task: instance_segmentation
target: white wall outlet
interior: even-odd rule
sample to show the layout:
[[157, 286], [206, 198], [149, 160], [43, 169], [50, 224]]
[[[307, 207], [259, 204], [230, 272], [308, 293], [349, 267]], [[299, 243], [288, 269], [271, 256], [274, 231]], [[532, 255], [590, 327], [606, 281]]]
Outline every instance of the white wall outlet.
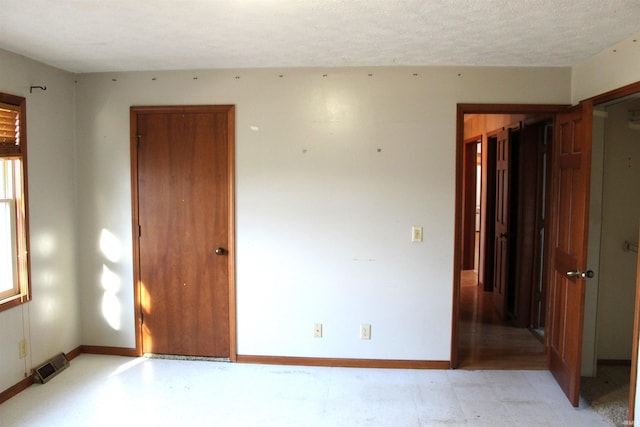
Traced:
[[371, 325], [369, 324], [361, 324], [360, 327], [360, 338], [363, 340], [370, 340], [371, 338]]
[[412, 229], [412, 242], [422, 242], [423, 240], [423, 227], [419, 226], [413, 226]]
[[317, 338], [321, 338], [322, 336], [322, 323], [314, 323], [313, 332], [313, 336]]
[[26, 357], [28, 353], [27, 352], [27, 343], [25, 339], [21, 339], [18, 344], [19, 352], [19, 358], [21, 359]]

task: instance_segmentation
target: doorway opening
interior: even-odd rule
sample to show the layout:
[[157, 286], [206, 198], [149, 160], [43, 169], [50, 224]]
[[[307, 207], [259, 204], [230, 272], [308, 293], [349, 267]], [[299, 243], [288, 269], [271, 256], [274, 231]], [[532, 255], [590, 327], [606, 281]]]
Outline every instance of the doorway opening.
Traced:
[[543, 277], [545, 214], [548, 177], [548, 150], [551, 144], [553, 116], [548, 114], [476, 114], [464, 114], [464, 128], [462, 260], [459, 307], [459, 367], [473, 369], [546, 369], [544, 346], [545, 290]]
[[633, 348], [634, 328], [634, 317], [637, 270], [637, 250], [640, 204], [635, 196], [637, 184], [640, 180], [640, 169], [636, 162], [640, 157], [640, 147], [637, 143], [640, 137], [640, 94], [636, 93], [594, 106], [592, 150], [591, 199], [591, 227], [589, 231], [589, 265], [596, 271], [592, 289], [586, 288], [596, 313], [591, 321], [594, 325], [595, 336], [590, 344], [593, 355], [588, 359], [592, 360], [592, 376], [582, 378], [582, 394], [589, 402], [600, 401], [605, 397], [610, 402], [612, 414], [617, 414], [617, 420], [626, 421], [628, 416]]
[[[546, 253], [544, 237], [548, 189], [548, 148], [551, 144], [553, 117], [567, 106], [545, 105], [502, 105], [466, 104], [458, 106], [458, 169], [457, 187], [459, 207], [456, 211], [458, 225], [454, 295], [454, 315], [451, 365], [455, 368], [483, 369], [546, 369], [546, 359], [544, 351], [544, 324], [545, 318], [544, 261]], [[476, 201], [470, 197], [473, 181], [470, 176], [471, 165], [469, 144], [478, 144], [480, 174], [475, 183], [479, 189]], [[479, 208], [477, 261], [469, 262], [469, 253], [476, 254], [467, 247], [476, 240], [471, 237], [472, 222], [469, 216], [476, 218], [476, 203]], [[512, 159], [512, 164], [500, 172], [498, 165], [499, 145], [511, 151], [506, 155]], [[498, 229], [497, 214], [499, 210], [510, 222], [511, 233]], [[503, 196], [498, 194], [499, 181], [503, 183]], [[509, 247], [513, 247], [513, 251], [504, 251]], [[500, 279], [503, 286], [496, 286]]]
[[[451, 367], [461, 367], [463, 306], [462, 297], [462, 283], [469, 270], [462, 269], [463, 221], [464, 152], [465, 122], [469, 114], [521, 114], [548, 115], [556, 129], [550, 133], [556, 141], [552, 141], [553, 150], [548, 154], [547, 167], [552, 170], [553, 187], [545, 186], [547, 193], [543, 197], [544, 211], [550, 227], [547, 236], [540, 239], [543, 249], [539, 270], [550, 288], [548, 301], [532, 305], [533, 319], [543, 323], [535, 330], [544, 342], [548, 367], [573, 405], [577, 407], [580, 390], [580, 372], [592, 377], [599, 362], [630, 364], [627, 358], [606, 360], [599, 343], [603, 334], [608, 338], [623, 336], [627, 349], [631, 335], [631, 367], [628, 397], [629, 419], [632, 423], [635, 415], [637, 363], [640, 322], [640, 278], [638, 274], [640, 261], [637, 257], [637, 225], [622, 238], [605, 231], [601, 223], [606, 210], [602, 198], [602, 181], [599, 189], [594, 187], [593, 178], [589, 189], [589, 176], [603, 176], [603, 169], [636, 170], [635, 159], [640, 158], [640, 154], [631, 154], [624, 157], [608, 156], [615, 164], [607, 166], [607, 156], [601, 146], [600, 171], [596, 172], [591, 160], [596, 154], [599, 129], [595, 126], [604, 109], [640, 95], [640, 81], [582, 101], [574, 107], [564, 106], [459, 104], [457, 124], [456, 209]], [[627, 257], [635, 257], [636, 263], [626, 263], [635, 271], [624, 281], [629, 288], [619, 293], [613, 285], [610, 290], [617, 293], [633, 306], [633, 321], [629, 322], [629, 309], [626, 315], [626, 326], [621, 329], [611, 328], [604, 330], [601, 323], [604, 318], [601, 295], [605, 293], [599, 280], [607, 278], [606, 268], [602, 268], [602, 255], [607, 251], [602, 242], [612, 237], [617, 250], [615, 257], [620, 260], [620, 250], [626, 252]], [[482, 274], [483, 263], [481, 260], [476, 278], [472, 276], [471, 281], [475, 288], [495, 286], [496, 278], [490, 278], [492, 285], [486, 285], [488, 274]], [[636, 128], [637, 105], [624, 114], [629, 128]], [[575, 246], [569, 257], [563, 245], [567, 236], [575, 236], [571, 240]], [[613, 184], [615, 188], [627, 187], [632, 188], [637, 179], [627, 177], [624, 183]], [[481, 179], [491, 179], [487, 167]], [[585, 281], [594, 275], [588, 268], [598, 269], [593, 280]], [[624, 207], [627, 203], [619, 200], [615, 205]], [[621, 311], [614, 307], [610, 314], [617, 314]], [[575, 206], [575, 215], [566, 211]], [[483, 221], [487, 230], [492, 222]], [[503, 365], [494, 368], [510, 369]], [[491, 194], [482, 193], [488, 199]], [[623, 332], [630, 327], [631, 333]], [[598, 315], [596, 331], [596, 308]]]

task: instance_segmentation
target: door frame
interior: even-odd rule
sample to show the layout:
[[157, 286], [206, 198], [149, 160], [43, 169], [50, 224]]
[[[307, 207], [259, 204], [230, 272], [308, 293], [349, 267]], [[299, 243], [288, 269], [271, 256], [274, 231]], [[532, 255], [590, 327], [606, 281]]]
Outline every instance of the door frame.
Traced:
[[464, 180], [464, 150], [465, 146], [464, 129], [464, 114], [514, 114], [550, 115], [569, 108], [567, 104], [473, 104], [462, 103], [457, 105], [456, 128], [456, 173], [455, 196], [454, 237], [453, 281], [452, 334], [451, 342], [450, 363], [451, 368], [458, 368], [458, 361], [460, 297], [460, 288], [462, 264], [462, 226], [464, 202], [463, 198]]
[[137, 356], [143, 356], [142, 337], [141, 294], [142, 290], [140, 272], [140, 248], [138, 236], [139, 230], [138, 181], [138, 160], [137, 155], [138, 149], [137, 117], [138, 113], [164, 113], [197, 112], [205, 109], [209, 112], [223, 112], [227, 114], [227, 154], [228, 188], [229, 200], [227, 264], [228, 268], [229, 314], [229, 360], [233, 362], [237, 360], [236, 288], [235, 247], [235, 109], [235, 105], [196, 105], [186, 106], [177, 105], [173, 106], [130, 106], [130, 149], [131, 171], [132, 224], [134, 298], [134, 304], [136, 351]]
[[[494, 104], [458, 104], [456, 122], [456, 176], [454, 245], [453, 280], [452, 335], [450, 367], [455, 369], [458, 365], [459, 314], [460, 292], [460, 279], [462, 263], [461, 243], [462, 233], [462, 209], [463, 205], [462, 192], [463, 179], [464, 119], [464, 114], [505, 114], [554, 113], [570, 107], [569, 105]], [[638, 354], [640, 343], [640, 256], [639, 254], [636, 282], [636, 289], [631, 368], [629, 402], [629, 414], [628, 421], [632, 424], [635, 419], [635, 403], [637, 392]], [[640, 93], [640, 81], [638, 81], [594, 96], [581, 101], [590, 101], [595, 106], [631, 95]]]
[[[629, 409], [628, 416], [629, 425], [634, 425], [635, 417], [635, 404], [637, 389], [637, 383], [636, 385], [638, 370], [638, 351], [639, 343], [638, 330], [640, 326], [640, 251], [637, 257], [636, 267], [637, 271], [636, 278], [634, 316], [634, 322], [632, 348], [632, 355], [630, 377]], [[640, 238], [640, 229], [639, 231], [639, 240]]]
[[[629, 413], [628, 417], [629, 425], [633, 425], [635, 420], [635, 404], [637, 392], [638, 356], [639, 347], [640, 321], [640, 254], [638, 260], [638, 270], [636, 276], [636, 290], [634, 312], [634, 322], [632, 342], [630, 383], [629, 402]], [[638, 81], [598, 95], [587, 99], [595, 106], [622, 98], [640, 93], [640, 81]]]

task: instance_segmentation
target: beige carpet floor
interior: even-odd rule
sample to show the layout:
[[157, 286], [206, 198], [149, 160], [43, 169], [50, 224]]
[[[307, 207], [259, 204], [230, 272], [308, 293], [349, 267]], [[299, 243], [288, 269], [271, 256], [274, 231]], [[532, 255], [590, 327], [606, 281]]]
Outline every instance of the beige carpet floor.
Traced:
[[597, 369], [597, 377], [582, 377], [581, 392], [582, 397], [589, 403], [593, 409], [616, 426], [624, 426], [628, 425], [629, 384], [630, 374], [630, 366], [618, 366], [600, 365]]

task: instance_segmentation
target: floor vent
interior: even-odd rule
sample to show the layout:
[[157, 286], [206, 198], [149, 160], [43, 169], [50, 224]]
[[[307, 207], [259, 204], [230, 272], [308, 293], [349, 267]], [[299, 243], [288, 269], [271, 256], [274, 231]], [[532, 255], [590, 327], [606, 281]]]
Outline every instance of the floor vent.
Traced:
[[66, 357], [65, 353], [60, 353], [50, 359], [40, 366], [35, 369], [35, 381], [42, 383], [46, 383], [58, 374], [69, 366], [69, 362]]

